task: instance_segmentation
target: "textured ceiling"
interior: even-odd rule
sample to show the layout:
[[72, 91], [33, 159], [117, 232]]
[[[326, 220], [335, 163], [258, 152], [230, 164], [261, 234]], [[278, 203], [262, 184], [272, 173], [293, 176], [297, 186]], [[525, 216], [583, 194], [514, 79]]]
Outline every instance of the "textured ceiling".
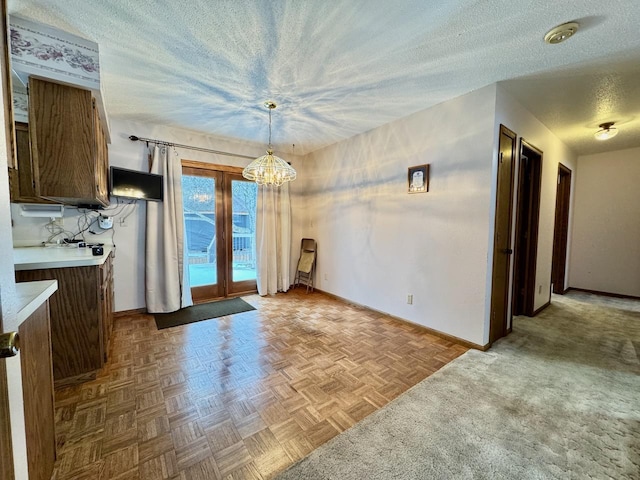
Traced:
[[[640, 120], [637, 61], [640, 50], [640, 10], [637, 0], [594, 1], [520, 0], [491, 1], [483, 0], [356, 0], [334, 1], [290, 0], [198, 0], [168, 1], [8, 0], [8, 12], [51, 25], [99, 43], [106, 108], [111, 117], [176, 126], [221, 136], [260, 142], [267, 141], [267, 111], [261, 104], [269, 98], [279, 104], [273, 118], [274, 144], [281, 149], [296, 145], [296, 153], [308, 152], [486, 85], [504, 80], [508, 90], [579, 153], [596, 152], [600, 147], [592, 138], [593, 126], [612, 117], [636, 126]], [[583, 27], [570, 41], [552, 47], [541, 40], [548, 28], [575, 19]], [[623, 145], [623, 123], [616, 141]]]
[[[605, 59], [574, 66], [553, 73], [534, 75], [504, 82], [505, 88], [524, 105], [551, 130], [578, 154], [598, 153], [640, 146], [640, 52], [636, 51], [629, 55], [629, 58], [613, 61]], [[606, 122], [614, 122], [619, 131], [617, 136], [606, 141], [595, 140], [593, 134], [599, 129], [599, 125]]]

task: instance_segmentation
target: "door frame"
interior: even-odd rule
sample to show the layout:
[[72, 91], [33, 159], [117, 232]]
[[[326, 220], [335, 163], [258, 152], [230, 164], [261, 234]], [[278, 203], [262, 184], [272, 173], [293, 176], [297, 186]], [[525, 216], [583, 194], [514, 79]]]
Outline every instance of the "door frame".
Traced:
[[214, 178], [216, 182], [215, 194], [216, 198], [216, 218], [218, 211], [218, 205], [222, 211], [223, 222], [216, 221], [216, 238], [221, 241], [216, 241], [217, 273], [218, 283], [214, 286], [192, 287], [192, 294], [195, 303], [204, 303], [221, 299], [249, 294], [257, 292], [257, 285], [255, 281], [232, 282], [233, 264], [232, 260], [233, 236], [232, 199], [230, 195], [226, 195], [225, 192], [231, 192], [232, 181], [240, 179], [245, 180], [242, 176], [243, 167], [214, 164], [191, 160], [182, 159], [181, 163], [183, 173], [191, 172], [195, 175], [201, 175]]
[[[498, 145], [498, 154], [496, 176], [496, 195], [494, 229], [491, 296], [489, 331], [489, 345], [508, 334], [509, 316], [510, 305], [509, 301], [510, 285], [510, 274], [512, 270], [511, 249], [513, 202], [514, 174], [514, 165], [516, 154], [517, 135], [512, 130], [501, 124], [499, 132]], [[507, 224], [506, 245], [501, 245], [499, 237], [499, 218], [498, 213], [501, 203], [500, 192], [500, 184], [503, 153], [500, 146], [503, 135], [511, 139], [511, 169], [508, 181], [508, 213], [506, 217]], [[508, 255], [506, 272], [500, 272], [498, 268], [498, 254]], [[502, 318], [496, 318], [495, 312], [497, 307], [496, 303], [499, 297], [504, 298], [504, 305], [499, 305]], [[498, 281], [501, 277], [501, 273], [505, 276], [504, 285], [498, 285]]]
[[[543, 159], [544, 152], [522, 138], [520, 140], [517, 202], [516, 211], [516, 235], [514, 249], [514, 264], [512, 310], [514, 315], [534, 316], [537, 258], [538, 245]], [[529, 186], [527, 199], [523, 195], [527, 181]], [[523, 280], [521, 286], [519, 280], [519, 273], [523, 273]], [[523, 290], [521, 306], [519, 289]], [[523, 268], [524, 272], [519, 272], [519, 268]], [[526, 179], [529, 172], [531, 174], [530, 178]], [[526, 238], [523, 233], [527, 233]]]
[[[0, 39], [0, 80], [3, 98], [5, 119], [4, 126], [4, 133], [6, 141], [6, 149], [8, 167], [16, 168], [15, 139], [13, 122], [10, 61], [7, 22], [8, 24], [6, 0], [0, 0], [0, 26], [3, 33]], [[13, 448], [9, 405], [7, 372], [5, 359], [0, 359], [0, 478], [11, 480], [15, 479]], [[0, 307], [0, 333], [4, 333], [2, 309]], [[7, 300], [2, 296], [4, 292], [0, 291], [0, 303]], [[3, 177], [8, 179], [6, 172]]]
[[564, 294], [567, 290], [565, 286], [568, 232], [571, 194], [572, 170], [561, 163], [558, 163], [558, 181], [556, 193], [556, 201], [554, 227], [554, 234], [552, 260], [552, 275], [551, 280], [553, 287], [553, 293], [558, 294]]
[[[14, 463], [12, 441], [11, 424], [9, 407], [8, 388], [6, 365], [6, 359], [0, 359], [0, 478], [10, 480], [14, 479]], [[2, 324], [2, 316], [0, 312], [0, 333], [4, 332]]]

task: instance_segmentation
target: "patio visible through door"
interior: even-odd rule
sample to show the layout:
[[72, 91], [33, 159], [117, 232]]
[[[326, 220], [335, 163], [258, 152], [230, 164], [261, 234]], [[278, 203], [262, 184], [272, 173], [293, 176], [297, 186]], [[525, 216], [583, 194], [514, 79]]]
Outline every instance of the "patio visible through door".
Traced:
[[255, 234], [257, 194], [257, 185], [244, 179], [241, 175], [242, 168], [202, 164], [197, 162], [183, 161], [183, 205], [185, 221], [185, 241], [187, 245], [187, 258], [192, 294], [195, 302], [202, 302], [231, 295], [256, 291], [256, 257]]

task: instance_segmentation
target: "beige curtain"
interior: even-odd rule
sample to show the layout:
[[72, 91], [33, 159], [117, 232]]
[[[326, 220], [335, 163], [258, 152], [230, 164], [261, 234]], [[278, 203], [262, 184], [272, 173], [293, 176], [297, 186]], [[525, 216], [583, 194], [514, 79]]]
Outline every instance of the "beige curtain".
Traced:
[[149, 313], [161, 313], [172, 312], [193, 304], [189, 283], [188, 266], [184, 236], [184, 221], [182, 195], [182, 168], [178, 157], [166, 146], [156, 146], [153, 151], [151, 173], [163, 175], [164, 202], [147, 202], [146, 235], [146, 305]]
[[260, 295], [274, 294], [279, 291], [287, 292], [290, 285], [291, 214], [289, 184], [287, 183], [279, 187], [260, 185], [258, 191], [257, 215], [256, 226], [257, 260], [257, 287]]

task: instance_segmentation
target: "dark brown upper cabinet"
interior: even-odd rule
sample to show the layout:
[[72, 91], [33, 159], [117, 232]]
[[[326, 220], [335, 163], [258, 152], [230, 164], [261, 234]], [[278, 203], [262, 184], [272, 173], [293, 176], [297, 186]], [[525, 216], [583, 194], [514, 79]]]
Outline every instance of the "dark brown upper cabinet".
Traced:
[[44, 199], [39, 196], [36, 182], [38, 178], [37, 171], [34, 170], [34, 165], [32, 160], [29, 133], [29, 127], [27, 123], [15, 122], [15, 128], [17, 168], [9, 168], [10, 193], [12, 202], [27, 203], [56, 203], [49, 200]]
[[35, 196], [71, 205], [108, 205], [108, 153], [106, 139], [94, 98], [89, 90], [82, 89], [30, 77], [29, 84], [29, 131], [31, 158], [30, 162]]

